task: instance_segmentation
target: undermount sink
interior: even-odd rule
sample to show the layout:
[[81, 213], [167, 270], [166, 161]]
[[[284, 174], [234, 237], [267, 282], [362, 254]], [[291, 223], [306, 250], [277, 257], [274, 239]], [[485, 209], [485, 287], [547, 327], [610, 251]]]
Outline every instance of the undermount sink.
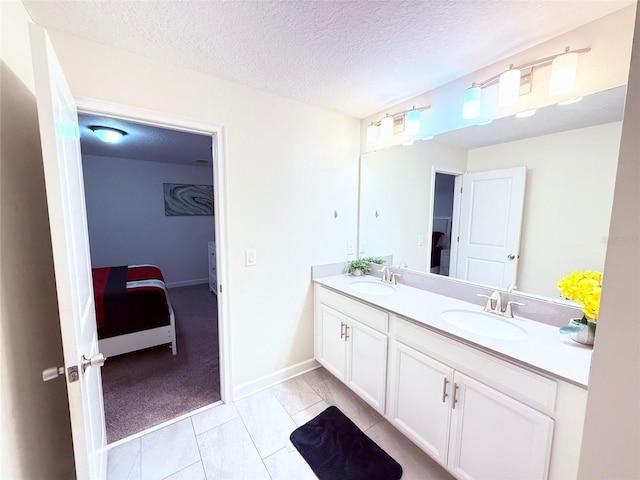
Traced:
[[456, 327], [471, 333], [498, 340], [525, 340], [528, 336], [527, 332], [519, 326], [509, 321], [496, 315], [468, 310], [446, 310], [441, 313], [441, 318], [446, 322]]
[[357, 281], [349, 284], [348, 287], [355, 292], [372, 295], [389, 295], [395, 293], [395, 289], [393, 286], [374, 281]]

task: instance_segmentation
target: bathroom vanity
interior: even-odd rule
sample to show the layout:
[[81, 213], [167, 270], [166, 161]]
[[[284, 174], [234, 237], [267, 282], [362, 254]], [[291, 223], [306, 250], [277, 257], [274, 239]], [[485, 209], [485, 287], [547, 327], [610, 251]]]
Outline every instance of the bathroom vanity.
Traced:
[[586, 403], [590, 349], [574, 343], [554, 326], [521, 318], [506, 319], [483, 311], [484, 302], [480, 298], [477, 305], [404, 285], [386, 285], [374, 276], [356, 278], [345, 274], [315, 278], [315, 359], [457, 478], [526, 479], [576, 479]]

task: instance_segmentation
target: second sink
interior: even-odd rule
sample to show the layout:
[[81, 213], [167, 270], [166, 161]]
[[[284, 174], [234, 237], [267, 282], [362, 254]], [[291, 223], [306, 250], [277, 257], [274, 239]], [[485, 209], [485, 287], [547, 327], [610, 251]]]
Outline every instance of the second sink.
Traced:
[[441, 313], [441, 318], [446, 322], [456, 327], [469, 332], [486, 337], [501, 340], [525, 340], [528, 336], [527, 332], [519, 326], [507, 320], [491, 314], [469, 310], [446, 310]]
[[348, 287], [352, 290], [360, 293], [372, 295], [389, 295], [395, 293], [395, 288], [389, 285], [374, 281], [357, 281], [349, 284]]

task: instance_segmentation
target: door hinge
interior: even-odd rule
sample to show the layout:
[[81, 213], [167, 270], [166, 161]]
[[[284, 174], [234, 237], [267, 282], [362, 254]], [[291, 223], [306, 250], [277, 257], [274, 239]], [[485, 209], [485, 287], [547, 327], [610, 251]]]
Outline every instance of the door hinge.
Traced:
[[219, 293], [222, 293], [223, 291], [222, 289], [222, 285], [220, 284], [218, 285], [219, 289]]
[[459, 242], [459, 236], [457, 236], [456, 241], [458, 244]]

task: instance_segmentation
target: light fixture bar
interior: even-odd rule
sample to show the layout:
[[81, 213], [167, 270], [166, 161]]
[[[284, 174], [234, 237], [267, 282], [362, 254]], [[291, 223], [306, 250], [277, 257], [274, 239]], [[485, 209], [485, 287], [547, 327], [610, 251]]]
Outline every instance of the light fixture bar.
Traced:
[[422, 107], [412, 107], [408, 109], [392, 114], [387, 114], [376, 122], [372, 122], [372, 125], [381, 126], [382, 122], [385, 118], [391, 117], [395, 121], [397, 119], [414, 110], [421, 112], [425, 110], [428, 110], [432, 107], [428, 106]]
[[[576, 53], [581, 54], [591, 52], [591, 47], [584, 48], [575, 50], [568, 50], [559, 54], [547, 57], [534, 61], [518, 65], [513, 67], [515, 69], [522, 70], [530, 67], [532, 68], [538, 68], [544, 66], [551, 65], [551, 64], [555, 58], [566, 53]], [[500, 76], [505, 72], [501, 72], [501, 73], [493, 76], [486, 80], [482, 82], [475, 82], [479, 87], [484, 88], [493, 85], [499, 82]]]

